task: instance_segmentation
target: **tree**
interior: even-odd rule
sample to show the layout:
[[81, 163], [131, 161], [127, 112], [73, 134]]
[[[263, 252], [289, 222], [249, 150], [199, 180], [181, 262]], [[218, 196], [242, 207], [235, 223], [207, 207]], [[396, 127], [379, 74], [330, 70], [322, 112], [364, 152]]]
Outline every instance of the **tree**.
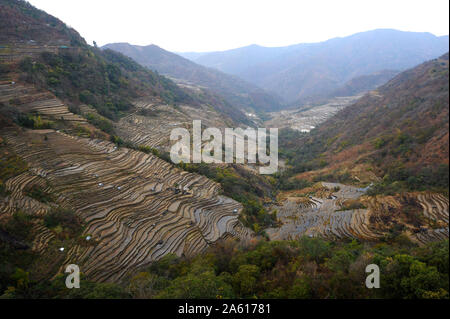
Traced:
[[251, 297], [256, 294], [256, 290], [258, 279], [260, 272], [259, 266], [254, 265], [240, 265], [238, 271], [238, 272], [234, 274], [233, 279], [233, 285], [235, 289], [241, 297]]

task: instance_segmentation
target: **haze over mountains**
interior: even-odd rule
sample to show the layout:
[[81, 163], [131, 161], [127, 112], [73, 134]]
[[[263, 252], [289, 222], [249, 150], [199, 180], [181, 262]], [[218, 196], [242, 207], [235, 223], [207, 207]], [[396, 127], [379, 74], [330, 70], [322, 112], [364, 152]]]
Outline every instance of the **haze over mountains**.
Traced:
[[273, 94], [269, 94], [262, 89], [239, 78], [214, 69], [202, 66], [180, 56], [165, 50], [155, 45], [141, 46], [133, 45], [126, 43], [114, 43], [103, 46], [104, 49], [111, 49], [121, 53], [130, 57], [144, 66], [163, 74], [182, 81], [200, 86], [205, 87], [222, 96], [232, 105], [242, 108], [253, 108], [266, 111], [280, 108], [280, 99]]
[[[199, 53], [191, 52], [181, 55], [191, 59], [196, 63], [235, 75], [262, 88], [281, 96], [286, 103], [298, 105], [324, 97], [341, 88], [347, 82], [359, 76], [366, 76], [386, 70], [401, 71], [443, 54], [448, 51], [449, 40], [448, 36], [437, 37], [429, 33], [407, 32], [389, 29], [379, 29], [360, 33], [342, 38], [335, 38], [324, 42], [299, 44], [283, 47], [264, 47], [255, 45], [219, 52]], [[379, 85], [379, 81], [374, 82]]]

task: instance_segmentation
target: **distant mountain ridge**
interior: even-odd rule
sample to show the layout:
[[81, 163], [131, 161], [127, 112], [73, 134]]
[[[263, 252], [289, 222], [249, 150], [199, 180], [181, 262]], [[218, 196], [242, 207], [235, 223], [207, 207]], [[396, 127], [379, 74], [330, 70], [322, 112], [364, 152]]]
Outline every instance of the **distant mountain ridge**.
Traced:
[[257, 110], [274, 110], [281, 108], [280, 99], [275, 96], [269, 94], [262, 89], [254, 85], [242, 80], [235, 76], [223, 73], [220, 71], [202, 66], [176, 54], [165, 50], [155, 45], [141, 46], [133, 45], [126, 43], [112, 43], [101, 47], [104, 49], [112, 49], [130, 57], [142, 65], [165, 75], [196, 85], [208, 88], [213, 92], [221, 95], [227, 101], [237, 108], [251, 108]]
[[376, 89], [377, 87], [386, 83], [399, 73], [398, 71], [390, 70], [382, 70], [382, 71], [367, 75], [365, 75], [353, 78], [347, 82], [341, 87], [330, 94], [330, 96], [335, 97], [351, 96], [371, 90]]
[[354, 78], [368, 75], [385, 70], [396, 70], [401, 71], [415, 66], [425, 61], [441, 55], [448, 51], [449, 37], [445, 36], [438, 37], [429, 33], [407, 32], [389, 29], [379, 29], [358, 33], [347, 37], [331, 39], [323, 42], [315, 43], [298, 44], [284, 47], [265, 47], [254, 45], [226, 51], [197, 54], [190, 52], [185, 56], [192, 58], [194, 62], [232, 74], [261, 87], [282, 97], [286, 102], [300, 104], [329, 95], [347, 82]]

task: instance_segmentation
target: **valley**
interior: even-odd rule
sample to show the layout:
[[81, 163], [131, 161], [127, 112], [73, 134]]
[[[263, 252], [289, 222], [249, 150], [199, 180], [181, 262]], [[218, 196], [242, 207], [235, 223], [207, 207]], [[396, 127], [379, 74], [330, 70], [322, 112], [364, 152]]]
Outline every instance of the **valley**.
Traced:
[[347, 106], [351, 104], [361, 97], [363, 95], [358, 95], [354, 96], [333, 98], [324, 104], [311, 106], [304, 106], [298, 109], [267, 113], [270, 118], [263, 123], [268, 127], [288, 128], [305, 133], [309, 133], [313, 129], [328, 119]]
[[[323, 298], [448, 298], [449, 174], [449, 70], [448, 36], [380, 29], [317, 43], [268, 48], [255, 45], [221, 52], [174, 54], [155, 45], [141, 46], [115, 42], [101, 47], [89, 45], [77, 31], [58, 19], [22, 0], [0, 0], [0, 298]], [[187, 162], [172, 163], [170, 132], [177, 127], [191, 131], [195, 121], [201, 121], [201, 129], [216, 128], [223, 134], [226, 128], [243, 129], [235, 137], [236, 144], [247, 142], [247, 150], [227, 163]], [[257, 153], [252, 138], [246, 135], [244, 129], [275, 128], [277, 134], [276, 171], [260, 175], [264, 153]], [[366, 264], [378, 263], [386, 275], [386, 288], [369, 291], [362, 286]], [[73, 264], [81, 268], [83, 289], [68, 291], [64, 282], [66, 266]], [[255, 161], [244, 157], [255, 150]], [[272, 145], [262, 152], [272, 156]], [[193, 148], [193, 137], [184, 147]], [[228, 150], [222, 142], [223, 154]]]

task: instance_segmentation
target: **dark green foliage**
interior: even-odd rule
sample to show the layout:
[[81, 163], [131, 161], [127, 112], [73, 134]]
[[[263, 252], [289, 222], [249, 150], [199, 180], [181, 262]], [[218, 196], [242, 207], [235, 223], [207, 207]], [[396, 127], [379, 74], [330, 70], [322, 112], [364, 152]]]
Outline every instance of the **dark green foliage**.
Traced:
[[389, 165], [386, 174], [381, 182], [377, 183], [369, 189], [368, 194], [373, 195], [381, 194], [392, 195], [405, 191], [410, 191], [417, 190], [421, 191], [428, 190], [433, 190], [443, 192], [448, 192], [449, 174], [449, 166], [445, 164], [424, 166], [419, 169], [406, 168], [402, 164], [397, 162]]
[[55, 201], [53, 195], [47, 192], [41, 187], [37, 185], [33, 185], [33, 186], [25, 191], [27, 196], [28, 196], [39, 201], [40, 202], [45, 203], [47, 204]]
[[30, 235], [30, 230], [33, 225], [32, 223], [33, 217], [21, 211], [17, 211], [10, 217], [0, 224], [1, 229], [2, 229], [9, 234], [12, 234], [16, 239], [21, 240], [27, 240]]
[[286, 190], [301, 189], [312, 186], [314, 184], [313, 183], [303, 179], [294, 179], [290, 178], [286, 173], [286, 175], [282, 174], [279, 179], [279, 185], [278, 185], [280, 190]]
[[154, 148], [148, 146], [140, 145], [139, 147], [138, 145], [138, 150], [144, 152], [144, 153], [149, 154], [151, 153], [156, 156], [160, 156], [160, 154], [158, 150]]
[[32, 117], [23, 115], [19, 115], [19, 116], [17, 120], [18, 124], [27, 128], [34, 128], [34, 121]]
[[[138, 293], [146, 292], [139, 297], [166, 298], [314, 298], [448, 298], [448, 241], [430, 244], [421, 248], [394, 242], [386, 244], [361, 244], [355, 241], [345, 243], [329, 242], [305, 237], [298, 241], [274, 242], [261, 242], [255, 247], [244, 249], [231, 242], [226, 242], [218, 245], [202, 255], [186, 260], [170, 255], [153, 264], [148, 270], [131, 280], [136, 283], [138, 278], [141, 286], [134, 285], [131, 294], [136, 297]], [[381, 289], [366, 289], [365, 284], [366, 274], [365, 267], [372, 263], [379, 265], [381, 273]], [[146, 284], [151, 285], [150, 289], [144, 289]]]
[[21, 269], [17, 269], [12, 278], [14, 283], [3, 294], [2, 298], [9, 299], [20, 299], [24, 298], [29, 299], [52, 299], [56, 298], [61, 299], [118, 299], [129, 298], [130, 296], [121, 285], [110, 283], [98, 283], [87, 281], [81, 273], [80, 279], [81, 283], [79, 289], [68, 289], [65, 284], [65, 276], [61, 274], [51, 281], [46, 281], [36, 282], [29, 279], [29, 274]]
[[61, 50], [57, 53], [45, 52], [37, 59], [25, 58], [20, 64], [20, 68], [26, 75], [26, 80], [39, 86], [53, 91], [57, 96], [72, 102], [84, 103], [92, 106], [102, 115], [110, 119], [114, 120], [132, 108], [132, 100], [143, 95], [160, 95], [167, 103], [186, 102], [192, 102], [190, 97], [170, 80], [145, 69], [130, 59], [118, 53], [109, 50], [103, 51], [94, 48], [84, 47]]
[[279, 134], [280, 156], [283, 158], [287, 159], [287, 164], [291, 165], [284, 173], [283, 177], [288, 178], [296, 174], [322, 168], [328, 164], [319, 156], [325, 151], [327, 142], [326, 140], [313, 138], [315, 130], [311, 131], [311, 136], [301, 132], [287, 128], [280, 130]]
[[44, 225], [51, 229], [59, 228], [60, 231], [63, 231], [69, 234], [73, 237], [81, 231], [81, 225], [80, 221], [76, 215], [75, 212], [69, 209], [58, 208], [54, 208], [44, 216]]
[[88, 122], [97, 127], [106, 133], [110, 134], [114, 134], [114, 130], [113, 125], [109, 120], [103, 117], [93, 113], [89, 113], [85, 115], [85, 116], [88, 121]]
[[27, 128], [34, 129], [50, 129], [53, 127], [53, 123], [50, 121], [42, 120], [40, 116], [38, 116], [30, 114], [24, 115], [26, 114], [19, 114], [17, 120], [18, 124]]
[[[64, 276], [60, 275], [52, 281], [33, 282], [24, 268], [12, 268], [6, 265], [3, 258], [0, 270], [8, 269], [9, 279], [0, 276], [11, 288], [4, 292], [3, 298], [182, 298], [370, 298], [449, 298], [448, 269], [449, 251], [448, 240], [419, 247], [396, 240], [388, 243], [376, 244], [362, 244], [356, 241], [346, 242], [331, 242], [320, 239], [305, 237], [297, 241], [270, 242], [262, 241], [255, 246], [244, 248], [232, 241], [223, 242], [211, 248], [205, 253], [189, 259], [168, 255], [133, 277], [125, 281], [122, 286], [112, 284], [92, 283], [81, 277], [81, 289], [68, 290], [64, 283]], [[366, 275], [365, 266], [374, 263], [380, 267], [381, 278], [380, 289], [366, 289], [365, 284]]]
[[28, 168], [27, 163], [23, 161], [23, 160], [10, 150], [6, 148], [0, 143], [0, 196], [3, 196], [7, 194], [6, 187], [5, 189], [4, 183], [6, 180], [23, 172]]
[[32, 227], [32, 218], [21, 212], [17, 212], [11, 217], [6, 220], [3, 220], [0, 226], [0, 296], [9, 286], [13, 286], [15, 283], [14, 275], [18, 268], [24, 269], [28, 269], [38, 255], [31, 251], [28, 237]]

